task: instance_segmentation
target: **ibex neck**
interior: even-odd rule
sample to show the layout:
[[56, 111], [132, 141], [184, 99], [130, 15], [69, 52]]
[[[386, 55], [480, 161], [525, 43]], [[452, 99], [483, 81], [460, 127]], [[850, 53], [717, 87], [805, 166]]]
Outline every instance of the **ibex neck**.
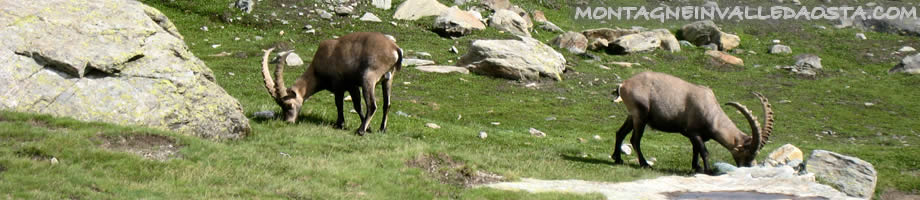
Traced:
[[296, 79], [291, 89], [303, 98], [303, 100], [306, 100], [316, 92], [317, 84], [318, 84], [315, 78], [311, 76], [312, 68]]
[[730, 150], [734, 149], [744, 144], [745, 139], [747, 136], [730, 121], [727, 122], [729, 123], [725, 123], [718, 127], [714, 130], [715, 134], [713, 135], [713, 139], [720, 143], [724, 147]]

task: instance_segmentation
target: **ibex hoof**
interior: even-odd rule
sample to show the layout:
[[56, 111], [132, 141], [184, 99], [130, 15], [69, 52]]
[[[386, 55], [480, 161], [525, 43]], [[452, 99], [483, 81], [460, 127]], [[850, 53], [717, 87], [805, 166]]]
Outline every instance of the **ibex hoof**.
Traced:
[[365, 136], [366, 132], [365, 131], [357, 130], [355, 133], [356, 135], [361, 136]]

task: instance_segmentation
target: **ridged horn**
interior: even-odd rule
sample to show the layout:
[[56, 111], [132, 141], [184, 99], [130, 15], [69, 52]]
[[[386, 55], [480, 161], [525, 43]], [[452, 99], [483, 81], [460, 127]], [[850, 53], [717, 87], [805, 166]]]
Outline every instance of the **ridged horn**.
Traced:
[[263, 50], [264, 53], [262, 63], [262, 73], [264, 81], [265, 86], [269, 93], [276, 101], [280, 101], [283, 97], [287, 96], [287, 89], [284, 85], [283, 73], [284, 63], [285, 65], [283, 57], [280, 62], [276, 65], [275, 74], [276, 80], [274, 80], [270, 74], [268, 65], [269, 63], [269, 57], [274, 48], [271, 48], [267, 50]]
[[751, 113], [751, 111], [743, 105], [737, 102], [730, 102], [725, 104], [734, 107], [740, 111], [745, 117], [749, 123], [752, 131], [752, 136], [753, 142], [751, 143], [756, 145], [753, 146], [753, 150], [758, 150], [762, 147], [761, 143], [761, 135], [760, 130], [761, 130], [760, 126], [758, 122]]
[[762, 137], [760, 142], [761, 148], [765, 145], [772, 133], [774, 124], [774, 114], [772, 109], [772, 105], [768, 101], [768, 99], [761, 94], [756, 92], [752, 93], [759, 98], [763, 107], [764, 117], [764, 125], [761, 130], [761, 135]]

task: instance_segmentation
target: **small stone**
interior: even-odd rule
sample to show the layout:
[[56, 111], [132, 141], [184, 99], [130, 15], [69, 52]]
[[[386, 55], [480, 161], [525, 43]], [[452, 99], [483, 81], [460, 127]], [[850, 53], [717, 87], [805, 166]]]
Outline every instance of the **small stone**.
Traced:
[[804, 158], [802, 151], [793, 145], [791, 144], [786, 144], [770, 153], [764, 162], [769, 166], [776, 167], [786, 165], [791, 165], [794, 167], [802, 162]]
[[334, 8], [335, 13], [341, 16], [349, 15], [353, 13], [354, 12], [354, 8], [350, 6], [338, 6]]
[[318, 12], [321, 18], [326, 19], [331, 19], [333, 16], [333, 14], [328, 12], [328, 11], [323, 10], [319, 10]]
[[596, 140], [602, 140], [601, 136], [597, 135], [595, 135], [592, 137]]
[[214, 44], [210, 46], [213, 48], [218, 48], [222, 45], [220, 44]]
[[442, 128], [440, 126], [434, 123], [426, 123], [425, 125], [430, 128], [435, 129], [437, 129]]
[[714, 174], [719, 175], [726, 174], [730, 172], [734, 171], [738, 169], [736, 166], [726, 163], [722, 162], [717, 162], [713, 164], [713, 166]]
[[485, 131], [480, 131], [478, 135], [479, 138], [481, 139], [485, 139], [489, 136], [488, 135]]
[[612, 69], [608, 67], [603, 65], [598, 65], [599, 68], [607, 70], [608, 70]]
[[679, 43], [682, 46], [693, 47], [696, 45], [694, 45], [690, 42], [686, 40], [680, 40]]
[[260, 119], [270, 119], [275, 118], [275, 112], [270, 110], [265, 110], [253, 113], [252, 114], [253, 118]]
[[774, 44], [778, 44], [782, 42], [779, 40], [772, 40], [773, 45]]
[[774, 54], [787, 54], [792, 53], [792, 51], [790, 47], [788, 46], [776, 44], [777, 45], [772, 46], [769, 52], [769, 53]]
[[865, 102], [864, 105], [867, 106], [873, 106], [876, 104], [869, 102]]
[[863, 33], [857, 33], [856, 36], [859, 39], [863, 40], [867, 40], [867, 38], [865, 34]]
[[529, 131], [530, 134], [537, 137], [545, 137], [546, 135], [545, 133], [541, 131], [534, 128], [530, 128]]
[[585, 143], [588, 141], [583, 138], [577, 138], [577, 142], [580, 143]]
[[632, 148], [631, 144], [624, 144], [620, 146], [621, 151], [625, 154], [627, 155], [631, 155]]
[[372, 13], [368, 12], [364, 14], [360, 19], [362, 21], [378, 22], [382, 22], [382, 20], [378, 17]]
[[712, 50], [708, 50], [704, 53], [719, 62], [732, 65], [739, 66], [743, 66], [744, 64], [743, 60], [724, 52], [720, 51]]
[[449, 52], [456, 54], [460, 53], [459, 52], [458, 50], [455, 46], [451, 46], [451, 49], [450, 47]]
[[207, 26], [204, 26], [200, 27], [201, 30], [207, 32], [209, 30]]
[[718, 50], [718, 45], [714, 43], [709, 43], [711, 44], [702, 45], [701, 47], [705, 48], [703, 49], [712, 50]]
[[50, 160], [50, 163], [53, 165], [55, 165], [59, 163], [58, 159], [56, 157], [52, 157]]
[[431, 57], [432, 55], [430, 53], [424, 52], [416, 52], [415, 54], [420, 57]]
[[902, 52], [911, 52], [916, 51], [916, 49], [912, 47], [908, 46], [905, 46], [901, 48], [897, 51]]
[[406, 117], [410, 117], [410, 115], [402, 111], [397, 111], [396, 114], [400, 116]]
[[233, 76], [235, 76], [235, 73], [231, 72], [228, 72], [228, 75]]
[[490, 124], [495, 125], [499, 125], [502, 123], [498, 122], [492, 122]]
[[608, 64], [611, 64], [623, 67], [630, 68], [634, 66], [638, 66], [641, 64], [639, 63], [621, 62], [615, 61], [613, 61]]
[[556, 117], [552, 116], [545, 118], [546, 121], [552, 121], [558, 119]]
[[345, 97], [344, 96], [343, 101], [352, 101], [352, 96], [351, 97], [350, 95]]

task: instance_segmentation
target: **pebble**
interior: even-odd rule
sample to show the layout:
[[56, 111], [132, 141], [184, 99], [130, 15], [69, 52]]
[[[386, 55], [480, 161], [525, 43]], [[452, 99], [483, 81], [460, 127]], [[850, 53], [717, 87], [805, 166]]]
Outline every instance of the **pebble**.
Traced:
[[486, 139], [488, 136], [488, 134], [484, 131], [480, 131], [478, 137], [481, 139]]
[[437, 129], [442, 128], [440, 126], [434, 123], [426, 123], [425, 125], [430, 128], [435, 129]]

